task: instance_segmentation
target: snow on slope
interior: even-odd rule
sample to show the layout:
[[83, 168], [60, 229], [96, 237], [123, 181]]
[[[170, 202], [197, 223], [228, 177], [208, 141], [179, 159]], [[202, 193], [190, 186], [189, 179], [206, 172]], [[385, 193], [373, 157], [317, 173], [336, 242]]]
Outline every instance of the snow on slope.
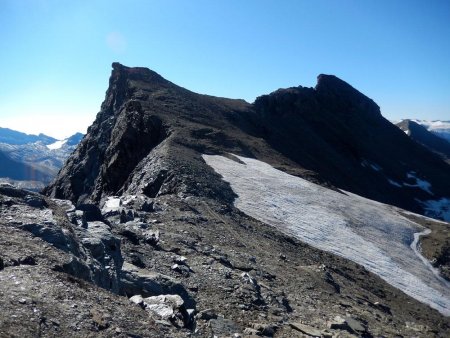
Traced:
[[60, 149], [67, 141], [67, 139], [63, 139], [65, 140], [59, 140], [51, 144], [47, 145], [47, 148], [51, 150]]
[[386, 281], [414, 298], [431, 306], [445, 315], [450, 316], [450, 283], [441, 278], [427, 261], [416, 251], [418, 233], [424, 231], [424, 228], [400, 215], [396, 208], [373, 201], [348, 192], [339, 193], [282, 172], [261, 161], [237, 156], [245, 165], [222, 156], [203, 155], [204, 160], [229, 183], [234, 192], [239, 196], [235, 201], [236, 207], [252, 217], [271, 225], [315, 247], [342, 256], [360, 264]]

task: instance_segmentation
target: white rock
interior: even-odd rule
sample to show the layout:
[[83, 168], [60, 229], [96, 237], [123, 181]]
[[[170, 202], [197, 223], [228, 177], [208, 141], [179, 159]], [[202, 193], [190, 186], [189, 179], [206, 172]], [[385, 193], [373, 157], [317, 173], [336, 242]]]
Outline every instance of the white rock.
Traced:
[[150, 304], [146, 306], [146, 310], [147, 310], [152, 313], [155, 314], [162, 319], [166, 320], [170, 318], [174, 315], [174, 311], [171, 305], [169, 304]]
[[138, 305], [140, 305], [144, 303], [144, 300], [142, 296], [140, 295], [135, 295], [128, 299], [133, 303], [134, 303]]

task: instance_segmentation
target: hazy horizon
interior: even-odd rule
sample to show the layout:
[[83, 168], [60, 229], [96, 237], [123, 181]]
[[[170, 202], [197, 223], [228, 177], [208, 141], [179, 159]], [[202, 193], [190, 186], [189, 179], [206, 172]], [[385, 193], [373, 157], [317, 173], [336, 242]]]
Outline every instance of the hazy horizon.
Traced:
[[317, 75], [322, 73], [336, 75], [372, 99], [380, 106], [383, 116], [390, 120], [409, 118], [432, 120], [450, 120], [450, 2], [443, 0], [425, 2], [417, 0], [405, 1], [286, 1], [279, 3], [272, 1], [212, 1], [199, 0], [192, 3], [171, 0], [139, 1], [88, 1], [64, 2], [53, 0], [37, 0], [23, 1], [3, 0], [0, 5], [0, 19], [3, 24], [0, 33], [1, 61], [0, 104], [0, 126], [32, 134], [43, 133], [60, 139], [85, 130], [95, 119], [107, 88], [111, 62], [117, 61], [125, 65], [147, 67], [157, 72], [170, 81], [195, 92], [218, 96], [244, 99], [252, 103], [257, 96], [269, 93], [279, 88], [297, 86], [314, 87]]

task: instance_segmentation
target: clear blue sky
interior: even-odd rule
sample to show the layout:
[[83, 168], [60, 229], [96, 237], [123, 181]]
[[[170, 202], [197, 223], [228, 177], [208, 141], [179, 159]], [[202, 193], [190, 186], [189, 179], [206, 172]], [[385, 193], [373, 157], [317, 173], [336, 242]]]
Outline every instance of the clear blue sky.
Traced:
[[42, 132], [60, 138], [85, 129], [93, 120], [104, 98], [113, 60], [129, 66], [143, 66], [153, 69], [169, 80], [196, 92], [235, 98], [243, 98], [251, 102], [258, 96], [286, 86], [314, 86], [319, 73], [337, 75], [376, 101], [381, 107], [383, 115], [391, 120], [409, 117], [428, 119], [450, 119], [450, 0], [424, 0], [343, 0], [325, 1], [315, 0], [269, 1], [259, 0], [127, 1], [0, 0], [0, 126], [13, 128], [28, 132]]

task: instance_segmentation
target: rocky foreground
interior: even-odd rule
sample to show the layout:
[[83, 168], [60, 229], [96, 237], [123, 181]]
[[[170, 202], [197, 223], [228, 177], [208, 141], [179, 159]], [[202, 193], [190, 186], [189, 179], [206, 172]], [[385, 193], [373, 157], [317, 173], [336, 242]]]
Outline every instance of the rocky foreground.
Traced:
[[2, 185], [0, 189], [0, 300], [1, 306], [0, 337], [78, 337], [97, 336], [114, 337], [249, 337], [254, 336], [277, 337], [401, 337], [447, 337], [450, 332], [450, 320], [437, 312], [407, 296], [356, 264], [308, 246], [284, 235], [272, 228], [244, 215], [233, 207], [207, 198], [170, 194], [152, 198], [142, 195], [126, 195], [108, 198], [101, 209], [92, 204], [83, 204], [75, 208], [70, 201], [56, 200]]

